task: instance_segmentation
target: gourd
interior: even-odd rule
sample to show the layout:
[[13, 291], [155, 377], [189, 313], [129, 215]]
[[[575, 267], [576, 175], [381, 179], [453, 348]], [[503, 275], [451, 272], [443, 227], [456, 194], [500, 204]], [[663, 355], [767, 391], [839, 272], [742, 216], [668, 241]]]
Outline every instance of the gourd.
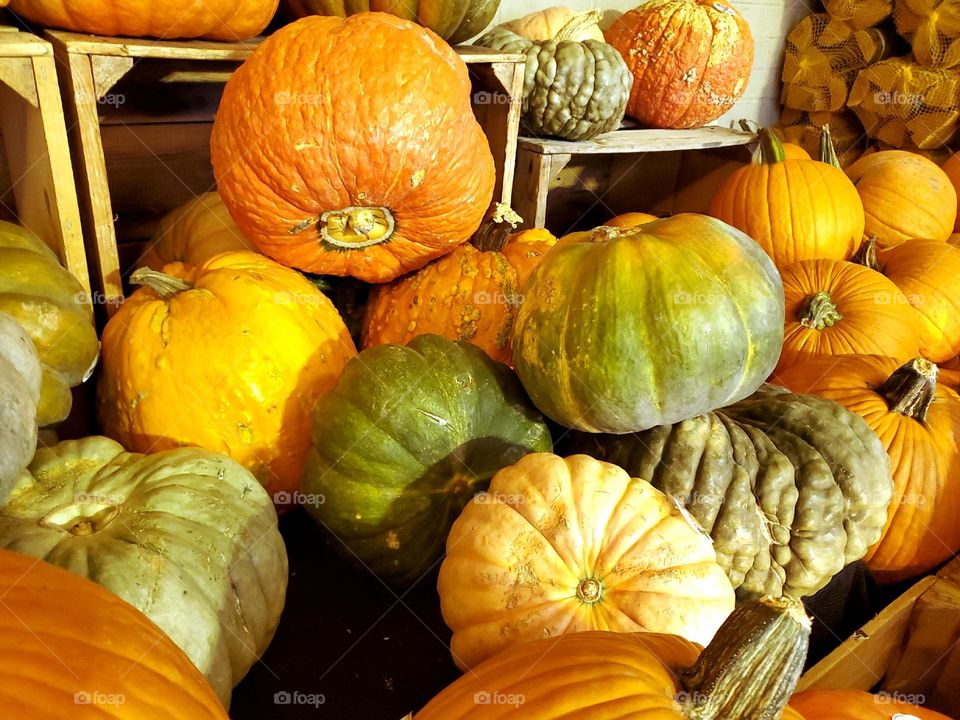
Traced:
[[609, 227], [622, 228], [636, 227], [660, 219], [656, 216], [651, 214], [640, 212], [628, 212], [616, 216], [604, 224]]
[[20, 325], [8, 315], [0, 312], [0, 504], [4, 501], [23, 470], [33, 457], [37, 442], [37, 406], [39, 402], [42, 373], [39, 357], [29, 337]]
[[952, 720], [945, 715], [913, 704], [888, 694], [880, 696], [859, 690], [843, 689], [804, 690], [790, 698], [790, 706], [802, 714], [804, 720]]
[[538, 10], [511, 21], [502, 24], [501, 27], [525, 38], [536, 41], [544, 41], [553, 39], [562, 28], [570, 21], [576, 17], [587, 17], [591, 22], [578, 26], [578, 30], [567, 39], [579, 42], [590, 39], [605, 43], [604, 35], [598, 24], [601, 18], [593, 11], [578, 13], [566, 7], [560, 6], [553, 6], [542, 10]]

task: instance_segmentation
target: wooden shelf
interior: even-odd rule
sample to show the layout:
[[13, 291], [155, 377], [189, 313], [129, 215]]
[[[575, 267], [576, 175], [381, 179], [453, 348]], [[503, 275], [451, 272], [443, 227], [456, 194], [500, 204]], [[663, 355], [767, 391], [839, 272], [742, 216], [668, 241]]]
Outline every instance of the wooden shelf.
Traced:
[[519, 138], [519, 147], [525, 150], [546, 155], [625, 154], [630, 153], [663, 152], [706, 149], [746, 145], [757, 140], [756, 134], [715, 126], [701, 128], [684, 130], [639, 129], [620, 130], [602, 135], [591, 141], [576, 142], [552, 139], [542, 139], [523, 137]]

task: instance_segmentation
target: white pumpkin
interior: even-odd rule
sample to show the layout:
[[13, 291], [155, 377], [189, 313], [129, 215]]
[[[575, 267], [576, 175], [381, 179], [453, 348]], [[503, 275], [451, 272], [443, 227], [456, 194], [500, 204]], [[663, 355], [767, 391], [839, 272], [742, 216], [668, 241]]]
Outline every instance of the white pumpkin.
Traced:
[[42, 371], [39, 357], [30, 338], [22, 326], [7, 314], [0, 313], [0, 504], [4, 501], [18, 478], [33, 456], [37, 442], [37, 410], [40, 398]]
[[599, 26], [602, 16], [602, 12], [598, 10], [591, 10], [583, 12], [578, 12], [562, 6], [555, 6], [542, 10], [532, 12], [520, 18], [503, 24], [502, 26], [517, 34], [530, 40], [541, 41], [553, 39], [566, 24], [575, 17], [588, 16], [593, 22], [585, 22], [581, 28], [573, 35], [567, 39], [578, 42], [590, 39], [605, 42], [603, 33]]

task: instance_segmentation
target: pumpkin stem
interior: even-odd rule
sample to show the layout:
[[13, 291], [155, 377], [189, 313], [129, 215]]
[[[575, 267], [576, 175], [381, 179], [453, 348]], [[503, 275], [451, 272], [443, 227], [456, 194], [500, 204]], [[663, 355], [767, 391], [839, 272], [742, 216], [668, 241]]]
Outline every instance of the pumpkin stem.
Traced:
[[785, 153], [782, 142], [776, 134], [766, 127], [759, 130], [760, 144], [760, 153], [761, 163], [768, 164], [773, 164], [785, 161]]
[[585, 27], [598, 24], [602, 19], [603, 13], [599, 8], [594, 8], [575, 15], [557, 32], [552, 41], [557, 43], [569, 39]]
[[877, 246], [878, 244], [876, 236], [873, 236], [862, 244], [860, 248], [853, 257], [851, 261], [871, 269], [880, 272], [884, 271], [877, 256]]
[[496, 202], [488, 212], [486, 217], [472, 237], [471, 242], [478, 250], [486, 252], [499, 252], [507, 242], [511, 233], [523, 219], [505, 203]]
[[734, 718], [757, 720], [775, 720], [780, 717], [801, 675], [808, 649], [811, 626], [801, 604], [793, 599], [768, 597], [738, 607], [721, 626], [714, 638], [701, 654], [694, 666], [680, 673], [680, 679], [686, 691], [680, 698], [684, 703], [687, 717], [691, 720], [728, 720]]
[[184, 280], [146, 267], [142, 267], [134, 271], [130, 277], [131, 284], [146, 286], [153, 290], [159, 297], [165, 300], [171, 299], [181, 292], [192, 289], [192, 285]]
[[801, 326], [819, 331], [832, 326], [837, 322], [842, 319], [842, 315], [838, 312], [836, 305], [832, 302], [829, 293], [821, 291], [807, 298], [798, 316]]
[[389, 208], [381, 207], [351, 206], [343, 209], [324, 212], [319, 219], [319, 233], [322, 241], [335, 247], [350, 249], [359, 249], [387, 242], [392, 238], [395, 228], [395, 220]]
[[821, 127], [820, 144], [820, 158], [821, 162], [831, 165], [836, 168], [842, 169], [839, 159], [837, 155], [828, 123]]
[[926, 420], [927, 413], [936, 393], [938, 366], [923, 358], [918, 357], [897, 369], [876, 391], [885, 399], [891, 411], [896, 412], [922, 423]]

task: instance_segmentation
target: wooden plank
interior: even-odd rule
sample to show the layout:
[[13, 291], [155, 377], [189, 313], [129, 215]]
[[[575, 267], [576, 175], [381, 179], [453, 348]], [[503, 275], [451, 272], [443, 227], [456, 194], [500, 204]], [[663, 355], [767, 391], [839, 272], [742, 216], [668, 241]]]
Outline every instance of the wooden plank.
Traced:
[[134, 58], [130, 57], [95, 56], [91, 58], [96, 96], [98, 100], [104, 97], [134, 66]]
[[47, 30], [44, 35], [53, 43], [55, 48], [73, 54], [100, 56], [113, 56], [141, 58], [158, 58], [192, 60], [246, 60], [260, 43], [257, 39], [239, 43], [225, 43], [200, 40], [188, 41], [155, 41], [139, 38], [109, 38], [51, 30]]
[[53, 53], [50, 45], [32, 34], [23, 32], [2, 32], [0, 36], [0, 57], [24, 57], [49, 56]]
[[489, 64], [496, 63], [525, 63], [525, 56], [518, 53], [507, 53], [483, 47], [470, 45], [458, 45], [453, 48], [464, 62], [468, 64], [475, 63]]
[[551, 157], [522, 148], [518, 148], [514, 186], [512, 207], [523, 219], [522, 228], [544, 227], [546, 216], [546, 204], [551, 178], [550, 170]]
[[0, 57], [0, 82], [14, 92], [21, 100], [39, 108], [39, 103], [33, 66], [32, 57]]
[[702, 128], [687, 130], [666, 130], [650, 129], [620, 130], [602, 135], [591, 141], [574, 142], [561, 140], [520, 137], [519, 146], [530, 151], [545, 154], [613, 154], [705, 149], [749, 144], [757, 139], [755, 134], [714, 126]]
[[514, 62], [499, 62], [491, 64], [476, 64], [470, 66], [470, 75], [473, 87], [472, 100], [474, 113], [486, 136], [496, 165], [497, 179], [494, 197], [510, 206], [515, 172], [517, 142], [518, 138], [524, 73], [524, 65]]

